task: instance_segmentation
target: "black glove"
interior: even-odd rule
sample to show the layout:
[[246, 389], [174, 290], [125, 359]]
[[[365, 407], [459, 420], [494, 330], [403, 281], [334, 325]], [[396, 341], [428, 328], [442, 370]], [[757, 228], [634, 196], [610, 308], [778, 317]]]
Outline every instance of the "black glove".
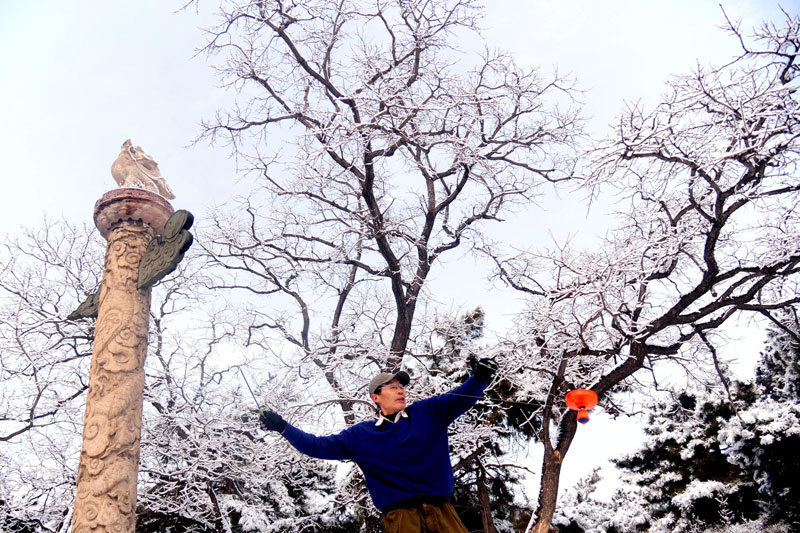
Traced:
[[277, 431], [281, 433], [285, 430], [288, 424], [281, 416], [274, 412], [267, 410], [266, 411], [262, 410], [260, 413], [260, 420], [265, 429], [271, 431]]
[[498, 365], [493, 358], [481, 358], [477, 363], [473, 374], [478, 381], [489, 382], [498, 369]]

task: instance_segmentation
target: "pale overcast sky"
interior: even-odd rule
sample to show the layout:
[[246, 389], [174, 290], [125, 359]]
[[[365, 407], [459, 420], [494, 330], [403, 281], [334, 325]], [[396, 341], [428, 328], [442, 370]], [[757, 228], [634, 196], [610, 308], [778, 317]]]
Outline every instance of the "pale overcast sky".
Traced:
[[[0, 233], [16, 233], [21, 225], [36, 226], [47, 215], [91, 224], [94, 202], [106, 191], [116, 186], [109, 171], [124, 139], [131, 138], [154, 157], [177, 197], [172, 204], [202, 217], [208, 207], [229, 197], [235, 178], [235, 166], [223, 148], [212, 149], [205, 145], [186, 148], [199, 130], [198, 121], [212, 116], [224, 98], [204, 58], [193, 55], [204, 39], [197, 27], [202, 22], [194, 11], [174, 13], [181, 2], [138, 0], [134, 2], [41, 0], [33, 2], [0, 0], [0, 155], [4, 164], [0, 202]], [[723, 62], [737, 52], [736, 43], [717, 28], [724, 20], [717, 0], [648, 1], [642, 0], [489, 0], [484, 35], [490, 46], [511, 50], [519, 62], [574, 73], [586, 92], [586, 111], [595, 118], [592, 127], [598, 131], [615, 117], [626, 99], [654, 103], [667, 76], [687, 71], [697, 63]], [[589, 472], [598, 442], [620, 439], [611, 445], [615, 453], [630, 449], [634, 441], [622, 420], [611, 425], [603, 414], [581, 428], [568, 462], [584, 466], [566, 470], [562, 486], [567, 487]], [[729, 16], [749, 28], [765, 20], [783, 20], [777, 2], [748, 0], [722, 1]], [[545, 235], [550, 221], [566, 218], [551, 211], [533, 211], [534, 225]], [[482, 304], [492, 310], [485, 291], [474, 301], [453, 301], [455, 307]], [[203, 17], [214, 9], [214, 1], [200, 0]], [[463, 296], [463, 279], [449, 289]], [[538, 457], [530, 465], [538, 472]]]
[[[4, 193], [0, 196], [0, 233], [17, 231], [20, 225], [37, 225], [45, 213], [91, 222], [93, 203], [107, 190], [115, 186], [109, 171], [123, 141], [130, 137], [153, 156], [178, 197], [173, 204], [202, 216], [207, 206], [225, 198], [234, 179], [234, 165], [223, 149], [185, 148], [198, 131], [199, 119], [212, 116], [222, 98], [211, 70], [194, 51], [204, 40], [197, 27], [202, 22], [194, 11], [173, 13], [182, 3], [159, 0], [139, 0], [135, 2], [45, 0], [34, 2], [0, 0], [0, 100], [2, 107], [0, 130]], [[600, 125], [610, 122], [625, 99], [655, 99], [667, 75], [690, 69], [698, 58], [703, 62], [725, 59], [735, 51], [735, 43], [714, 27], [722, 22], [722, 12], [716, 1], [694, 0], [655, 2], [636, 0], [597, 1], [494, 0], [488, 3], [485, 35], [490, 45], [512, 50], [519, 62], [575, 73], [587, 92], [587, 110]], [[746, 28], [764, 19], [780, 19], [777, 2], [739, 0], [723, 2], [730, 16], [744, 19]], [[201, 15], [206, 16], [214, 9], [214, 1], [200, 0]]]

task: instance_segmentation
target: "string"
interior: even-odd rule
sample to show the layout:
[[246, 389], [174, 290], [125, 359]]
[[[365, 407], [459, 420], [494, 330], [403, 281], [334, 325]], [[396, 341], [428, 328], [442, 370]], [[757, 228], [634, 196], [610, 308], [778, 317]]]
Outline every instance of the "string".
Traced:
[[[293, 406], [292, 409], [298, 409], [306, 407], [314, 407], [326, 404], [350, 402], [366, 404], [372, 407], [376, 407], [370, 402], [359, 399], [331, 399], [309, 404], [305, 404]], [[504, 399], [498, 399], [498, 403], [509, 403], [526, 406], [539, 408], [544, 406], [545, 401], [535, 403]], [[482, 395], [478, 396], [472, 395], [462, 394], [451, 392], [441, 393], [441, 396], [448, 395], [480, 400], [485, 396]], [[549, 393], [545, 397], [559, 397], [561, 396]], [[431, 398], [438, 395], [430, 396]], [[425, 398], [420, 399], [424, 400]]]
[[[565, 402], [564, 397], [560, 394], [547, 392], [539, 403], [526, 402], [501, 398], [494, 403], [507, 403], [522, 406], [537, 408], [542, 408], [548, 399], [553, 398], [559, 403]], [[374, 403], [358, 398], [333, 398], [335, 399], [324, 400], [308, 404], [296, 405], [289, 408], [295, 410], [305, 408], [311, 408], [333, 403], [342, 403], [347, 402], [364, 404], [374, 408]], [[450, 395], [475, 399], [482, 399], [484, 395], [477, 396], [461, 394], [450, 391], [439, 394], [438, 395]], [[420, 398], [421, 400], [426, 398]]]

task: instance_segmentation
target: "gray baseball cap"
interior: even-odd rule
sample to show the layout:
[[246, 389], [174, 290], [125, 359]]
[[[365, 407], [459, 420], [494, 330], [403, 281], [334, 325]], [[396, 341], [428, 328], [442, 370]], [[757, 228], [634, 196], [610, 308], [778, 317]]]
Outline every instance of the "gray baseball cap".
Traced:
[[368, 389], [370, 395], [375, 393], [376, 390], [381, 386], [395, 379], [396, 379], [405, 387], [410, 381], [409, 375], [404, 371], [399, 371], [396, 373], [381, 373], [376, 376], [370, 381]]

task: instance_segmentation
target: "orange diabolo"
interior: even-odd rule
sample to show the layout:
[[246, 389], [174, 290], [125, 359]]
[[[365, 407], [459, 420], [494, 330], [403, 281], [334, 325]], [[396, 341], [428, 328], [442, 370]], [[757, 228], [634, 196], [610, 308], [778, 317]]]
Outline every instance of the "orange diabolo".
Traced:
[[585, 425], [589, 420], [588, 411], [596, 406], [598, 402], [597, 394], [593, 391], [586, 389], [576, 389], [566, 393], [566, 403], [569, 408], [573, 410], [578, 411], [577, 416], [578, 421]]

